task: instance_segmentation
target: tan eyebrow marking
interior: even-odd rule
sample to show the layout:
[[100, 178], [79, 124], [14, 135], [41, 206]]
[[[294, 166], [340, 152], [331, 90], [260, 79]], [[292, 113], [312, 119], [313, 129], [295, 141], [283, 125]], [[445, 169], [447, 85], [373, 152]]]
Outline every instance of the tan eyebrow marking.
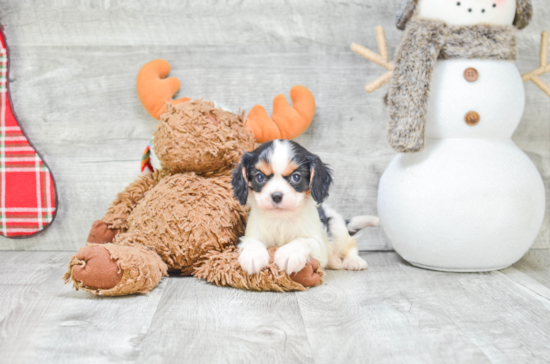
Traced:
[[259, 161], [255, 166], [255, 167], [267, 176], [269, 176], [273, 174], [273, 170], [272, 166], [268, 163], [264, 161]]
[[299, 168], [299, 164], [298, 166], [294, 161], [290, 161], [286, 168], [285, 169], [282, 174], [285, 178], [286, 177], [290, 175], [298, 168]]

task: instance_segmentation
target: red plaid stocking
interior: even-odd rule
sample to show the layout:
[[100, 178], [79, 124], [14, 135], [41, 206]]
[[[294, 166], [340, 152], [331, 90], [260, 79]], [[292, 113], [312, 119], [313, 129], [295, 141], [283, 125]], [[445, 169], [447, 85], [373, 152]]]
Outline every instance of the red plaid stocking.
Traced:
[[48, 167], [31, 144], [21, 128], [13, 111], [8, 84], [8, 51], [3, 31], [1, 31], [0, 64], [0, 235], [12, 238], [27, 237], [39, 233], [51, 224], [56, 214], [57, 201], [54, 181]]

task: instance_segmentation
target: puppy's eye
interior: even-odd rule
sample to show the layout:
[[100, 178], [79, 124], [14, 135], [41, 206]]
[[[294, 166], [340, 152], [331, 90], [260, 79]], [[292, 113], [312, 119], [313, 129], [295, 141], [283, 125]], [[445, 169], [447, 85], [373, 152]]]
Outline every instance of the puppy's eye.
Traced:
[[296, 183], [300, 182], [301, 178], [301, 175], [298, 173], [293, 173], [291, 176], [291, 181], [295, 183]]
[[256, 176], [256, 181], [259, 183], [263, 183], [265, 181], [265, 177], [262, 173], [258, 173]]

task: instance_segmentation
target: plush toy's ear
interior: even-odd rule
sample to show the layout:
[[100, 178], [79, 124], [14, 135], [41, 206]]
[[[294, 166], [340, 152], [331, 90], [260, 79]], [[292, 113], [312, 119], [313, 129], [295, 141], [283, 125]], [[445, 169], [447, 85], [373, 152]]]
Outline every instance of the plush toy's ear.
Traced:
[[400, 6], [395, 18], [396, 26], [399, 30], [404, 30], [407, 23], [413, 15], [416, 9], [417, 0], [401, 0]]
[[527, 27], [531, 20], [533, 12], [532, 4], [531, 0], [516, 0], [517, 7], [516, 14], [513, 24], [516, 28], [521, 29]]
[[260, 105], [255, 105], [249, 113], [245, 122], [246, 127], [254, 134], [256, 141], [262, 143], [278, 139], [291, 139], [295, 138], [304, 132], [309, 126], [314, 118], [315, 110], [315, 100], [311, 92], [305, 86], [295, 86], [290, 90], [290, 95], [292, 102], [292, 108], [288, 103], [284, 95], [280, 94], [276, 96], [273, 102], [273, 110], [271, 119], [268, 115], [264, 107]]
[[310, 188], [311, 194], [313, 198], [317, 203], [321, 203], [328, 197], [330, 185], [332, 184], [332, 171], [322, 162], [318, 156], [311, 154], [313, 155], [308, 156], [308, 160], [311, 172], [310, 181]]
[[172, 98], [177, 92], [181, 85], [179, 80], [173, 77], [167, 78], [171, 68], [168, 62], [162, 59], [158, 59], [147, 63], [139, 71], [137, 77], [137, 89], [138, 97], [146, 111], [153, 117], [158, 120], [162, 114], [166, 111], [166, 102], [170, 102], [172, 105], [191, 100], [188, 98], [181, 98], [177, 100], [172, 100]]
[[247, 176], [252, 156], [250, 153], [245, 153], [241, 159], [241, 163], [233, 170], [232, 175], [232, 184], [234, 195], [238, 200], [241, 205], [246, 205], [248, 197], [248, 180]]

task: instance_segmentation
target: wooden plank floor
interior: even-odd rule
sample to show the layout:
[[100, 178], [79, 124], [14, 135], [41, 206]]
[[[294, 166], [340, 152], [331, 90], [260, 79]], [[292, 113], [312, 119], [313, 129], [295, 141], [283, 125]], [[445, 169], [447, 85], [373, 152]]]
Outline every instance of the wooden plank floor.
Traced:
[[167, 278], [149, 294], [115, 298], [96, 297], [84, 292], [77, 292], [62, 283], [61, 278], [71, 252], [0, 252], [0, 363], [76, 363], [121, 362], [157, 363], [163, 362], [216, 363], [531, 363], [547, 363], [550, 357], [550, 251], [533, 250], [514, 266], [502, 271], [479, 274], [457, 274], [429, 271], [412, 267], [392, 252], [362, 253], [369, 263], [369, 270], [362, 272], [329, 271], [323, 285], [305, 292], [280, 294], [249, 292], [212, 286], [196, 279], [174, 276]]

